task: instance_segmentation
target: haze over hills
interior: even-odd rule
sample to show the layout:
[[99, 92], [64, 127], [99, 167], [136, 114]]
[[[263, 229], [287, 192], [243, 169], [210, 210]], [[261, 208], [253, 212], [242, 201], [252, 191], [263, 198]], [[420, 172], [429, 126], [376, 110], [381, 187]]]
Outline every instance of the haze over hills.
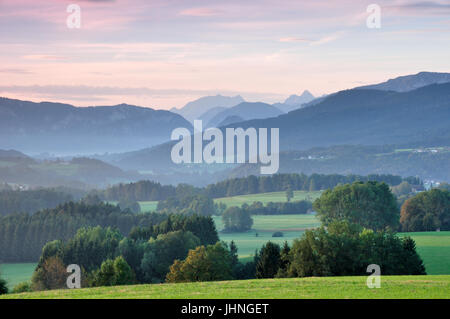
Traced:
[[425, 72], [421, 72], [414, 75], [410, 75], [398, 77], [379, 84], [370, 85], [358, 87], [357, 89], [372, 89], [388, 91], [405, 92], [433, 84], [440, 84], [450, 82], [450, 73]]
[[53, 152], [59, 154], [80, 154], [103, 152], [122, 152], [147, 147], [167, 141], [173, 129], [179, 127], [192, 128], [191, 124], [179, 115], [166, 111], [123, 104], [112, 106], [84, 107], [76, 107], [67, 104], [43, 102], [38, 103], [4, 98], [0, 98], [0, 148], [11, 148], [30, 153]]
[[264, 103], [257, 103], [244, 102], [232, 107], [224, 110], [213, 117], [204, 127], [218, 127], [221, 122], [230, 117], [235, 116], [240, 118], [244, 120], [255, 119], [262, 119], [266, 118], [273, 117], [283, 114], [279, 109], [271, 105]]
[[[307, 107], [271, 118], [247, 121], [226, 125], [230, 127], [280, 128], [280, 151], [285, 152], [291, 150], [300, 152], [318, 147], [331, 147], [337, 145], [363, 145], [367, 146], [398, 145], [405, 147], [412, 145], [419, 147], [423, 145], [436, 146], [450, 146], [450, 83], [431, 85], [408, 92], [399, 92], [359, 89], [342, 91], [329, 96], [313, 107]], [[411, 159], [403, 169], [401, 163], [396, 156], [386, 157], [386, 162], [381, 162], [377, 154], [366, 160], [370, 165], [361, 164], [357, 171], [362, 174], [369, 173], [378, 165], [380, 173], [385, 167], [391, 173], [413, 172], [416, 168], [418, 173], [427, 176], [436, 176], [438, 172], [425, 168], [429, 166], [441, 167], [446, 158], [450, 160], [448, 151], [439, 158], [439, 166], [428, 158]], [[169, 142], [160, 147], [132, 153], [114, 164], [127, 169], [134, 168], [137, 163], [140, 169], [149, 169], [156, 168], [161, 172], [168, 173], [177, 167], [170, 161], [170, 150], [174, 142]], [[351, 157], [365, 159], [352, 149], [340, 161], [339, 167], [334, 165], [333, 160], [329, 160], [325, 167], [313, 166], [324, 172], [333, 173], [334, 169], [342, 173], [351, 173], [353, 168], [345, 165]], [[293, 167], [301, 164], [293, 158], [289, 158], [280, 166]], [[192, 165], [182, 167], [200, 167]], [[231, 169], [223, 165], [222, 169]], [[309, 172], [315, 172], [312, 168]]]
[[110, 183], [125, 182], [144, 178], [136, 172], [125, 171], [117, 167], [99, 160], [90, 158], [82, 157], [63, 160], [59, 159], [49, 160], [37, 160], [22, 153], [12, 150], [0, 150], [0, 182], [7, 183], [25, 185], [29, 187], [48, 187], [63, 186], [74, 187], [80, 189], [86, 189], [94, 187], [104, 187]]
[[179, 109], [173, 108], [171, 111], [181, 115], [186, 119], [191, 122], [195, 119], [199, 119], [201, 115], [210, 110], [217, 107], [226, 107], [224, 108], [232, 107], [241, 103], [245, 101], [240, 95], [232, 97], [230, 97], [219, 95], [215, 96], [208, 96], [200, 98], [194, 101], [188, 103], [183, 107]]

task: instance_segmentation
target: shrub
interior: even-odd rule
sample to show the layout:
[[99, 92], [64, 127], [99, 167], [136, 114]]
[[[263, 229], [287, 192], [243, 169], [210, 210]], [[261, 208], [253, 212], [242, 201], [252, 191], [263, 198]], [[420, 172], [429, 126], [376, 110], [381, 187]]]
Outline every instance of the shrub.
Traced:
[[283, 237], [284, 236], [283, 232], [279, 231], [275, 232], [272, 234], [272, 237]]
[[19, 293], [30, 292], [32, 291], [31, 287], [31, 283], [29, 282], [21, 282], [14, 287], [12, 291], [14, 293]]

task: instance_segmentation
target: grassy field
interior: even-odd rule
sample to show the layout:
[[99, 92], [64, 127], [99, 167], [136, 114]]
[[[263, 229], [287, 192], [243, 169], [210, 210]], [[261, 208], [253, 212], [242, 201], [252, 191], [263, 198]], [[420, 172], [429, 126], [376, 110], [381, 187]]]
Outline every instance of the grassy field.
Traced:
[[[287, 201], [285, 192], [272, 192], [270, 193], [264, 193], [258, 194], [244, 195], [229, 197], [220, 198], [213, 200], [217, 203], [223, 203], [228, 206], [240, 206], [245, 203], [249, 204], [249, 205], [256, 201], [259, 201], [266, 205], [269, 202], [285, 202]], [[321, 191], [314, 191], [310, 192], [306, 191], [294, 191], [294, 197], [290, 200], [294, 201], [303, 200], [308, 200], [313, 201], [319, 197], [320, 197]]]
[[445, 232], [428, 232], [406, 233], [399, 234], [402, 236], [410, 236], [415, 240], [418, 253], [422, 257], [428, 274], [450, 274], [450, 230]]
[[36, 267], [37, 263], [20, 263], [16, 264], [0, 264], [0, 273], [2, 277], [7, 280], [8, 288], [11, 289], [16, 285], [21, 282], [28, 281], [30, 280], [33, 272]]
[[450, 276], [381, 276], [381, 287], [377, 289], [369, 289], [366, 284], [367, 276], [357, 277], [336, 277], [281, 279], [273, 279], [215, 282], [143, 285], [106, 287], [72, 290], [59, 290], [29, 293], [4, 295], [0, 298], [37, 298], [41, 299], [48, 298], [100, 298], [117, 298], [158, 299], [162, 298], [171, 299], [223, 299], [227, 298], [238, 299], [274, 299], [278, 298], [297, 299], [308, 299], [365, 298], [373, 299], [378, 298], [388, 299], [401, 298], [418, 298], [422, 299], [433, 298], [450, 298]]
[[155, 211], [157, 207], [158, 201], [140, 201], [139, 203], [141, 208], [141, 212], [148, 212]]
[[[254, 223], [251, 231], [240, 233], [219, 233], [220, 239], [226, 242], [231, 242], [233, 239], [237, 245], [239, 250], [238, 253], [241, 258], [247, 258], [254, 255], [255, 249], [260, 249], [262, 245], [269, 241], [281, 244], [285, 241], [292, 242], [294, 238], [299, 238], [303, 233], [305, 229], [318, 227], [320, 223], [315, 215], [261, 215], [253, 216]], [[213, 218], [219, 231], [223, 229], [221, 217], [215, 215]], [[271, 235], [276, 231], [282, 231], [285, 236], [275, 238]]]
[[[137, 203], [139, 203], [141, 210], [142, 213], [146, 212], [150, 212], [155, 211], [157, 207], [158, 201], [140, 201]], [[116, 205], [118, 204], [118, 201], [108, 201], [109, 204]]]

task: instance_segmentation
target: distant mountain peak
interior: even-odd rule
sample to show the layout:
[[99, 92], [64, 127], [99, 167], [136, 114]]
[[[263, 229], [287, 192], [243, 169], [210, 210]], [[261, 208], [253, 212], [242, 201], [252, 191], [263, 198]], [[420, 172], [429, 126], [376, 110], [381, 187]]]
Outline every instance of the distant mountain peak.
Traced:
[[285, 104], [291, 106], [295, 105], [299, 105], [310, 102], [311, 101], [315, 98], [308, 90], [304, 90], [302, 94], [300, 96], [298, 95], [292, 95], [287, 98], [284, 103]]
[[225, 107], [227, 108], [235, 106], [245, 101], [240, 95], [232, 96], [225, 96], [218, 94], [214, 96], [206, 96], [190, 102], [180, 109], [172, 110], [191, 122], [195, 119], [199, 119], [203, 114], [214, 108], [221, 107]]

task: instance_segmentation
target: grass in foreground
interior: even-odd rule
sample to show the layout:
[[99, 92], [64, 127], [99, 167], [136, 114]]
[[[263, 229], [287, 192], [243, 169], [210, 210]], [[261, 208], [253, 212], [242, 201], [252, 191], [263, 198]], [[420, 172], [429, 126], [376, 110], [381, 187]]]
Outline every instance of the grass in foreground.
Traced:
[[101, 299], [126, 298], [149, 299], [198, 299], [202, 298], [209, 299], [275, 299], [279, 298], [298, 299], [359, 299], [363, 298], [394, 299], [418, 298], [423, 299], [450, 298], [450, 276], [381, 276], [381, 289], [369, 289], [366, 284], [367, 276], [358, 277], [336, 277], [281, 279], [273, 279], [238, 281], [145, 285], [107, 287], [73, 290], [59, 290], [29, 293], [4, 295], [0, 298], [33, 298], [37, 299], [46, 298], [54, 299], [65, 298], [73, 299], [77, 298], [86, 299], [94, 298]]

